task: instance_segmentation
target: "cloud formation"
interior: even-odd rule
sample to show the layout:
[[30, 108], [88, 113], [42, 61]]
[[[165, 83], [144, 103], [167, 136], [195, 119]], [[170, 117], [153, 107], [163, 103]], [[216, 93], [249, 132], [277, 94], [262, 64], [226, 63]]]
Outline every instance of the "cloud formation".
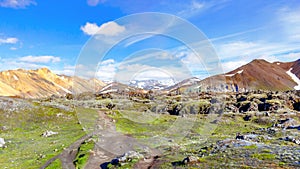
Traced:
[[111, 22], [104, 23], [100, 26], [99, 27], [96, 23], [92, 23], [88, 22], [83, 26], [82, 25], [80, 29], [84, 32], [84, 33], [91, 36], [94, 35], [102, 35], [111, 36], [115, 36], [125, 31], [125, 27], [120, 25], [113, 21], [109, 21]]
[[0, 0], [0, 5], [1, 7], [12, 8], [17, 9], [22, 8], [26, 8], [28, 6], [32, 5], [36, 5], [36, 2], [33, 0]]
[[295, 9], [285, 8], [281, 8], [283, 9], [279, 10], [279, 21], [284, 28], [284, 30], [289, 40], [298, 42], [300, 39], [300, 8]]
[[61, 61], [60, 57], [50, 56], [26, 56], [19, 58], [20, 61], [34, 63], [56, 63]]
[[19, 40], [16, 38], [6, 38], [4, 39], [0, 38], [0, 45], [3, 44], [16, 44]]
[[103, 3], [107, 0], [87, 0], [87, 4], [90, 6], [96, 6], [100, 3]]

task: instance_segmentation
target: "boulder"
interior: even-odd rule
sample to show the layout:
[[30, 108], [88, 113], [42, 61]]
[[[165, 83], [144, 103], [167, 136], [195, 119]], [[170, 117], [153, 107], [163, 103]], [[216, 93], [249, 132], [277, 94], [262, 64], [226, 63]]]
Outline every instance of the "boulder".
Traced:
[[0, 148], [3, 148], [5, 145], [5, 140], [2, 138], [0, 138]]
[[118, 158], [119, 162], [125, 162], [129, 161], [133, 159], [138, 159], [143, 158], [145, 157], [141, 154], [137, 152], [133, 151], [129, 151], [125, 153], [121, 156], [119, 157]]
[[300, 111], [300, 102], [297, 102], [293, 103], [293, 109], [297, 111]]
[[275, 124], [275, 126], [280, 128], [287, 129], [292, 129], [296, 128], [296, 130], [299, 125], [299, 123], [295, 120], [291, 118], [286, 118], [288, 119], [278, 120], [278, 124]]
[[244, 136], [239, 133], [237, 133], [236, 136], [236, 138], [234, 139], [239, 140], [244, 140], [246, 138]]
[[250, 121], [252, 116], [250, 115], [246, 115], [243, 117], [244, 121]]
[[270, 111], [272, 106], [270, 103], [260, 103], [262, 104], [258, 104], [258, 111]]

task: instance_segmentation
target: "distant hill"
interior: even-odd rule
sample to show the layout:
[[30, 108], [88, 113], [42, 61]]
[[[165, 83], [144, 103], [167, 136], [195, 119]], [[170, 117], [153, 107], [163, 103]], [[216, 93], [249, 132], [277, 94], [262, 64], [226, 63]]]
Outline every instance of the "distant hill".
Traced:
[[[79, 93], [93, 91], [98, 90], [107, 84], [99, 80], [95, 79], [90, 79], [88, 80], [76, 77], [72, 77], [63, 75], [58, 75], [45, 68], [34, 70], [25, 70], [21, 69], [4, 71], [0, 72], [0, 96], [17, 96], [27, 98], [39, 98], [46, 97], [54, 95], [58, 96], [62, 96], [68, 93]], [[75, 86], [72, 85], [75, 84]]]
[[185, 81], [189, 81], [189, 79], [183, 81], [175, 85], [177, 87], [173, 87], [172, 90], [177, 89], [183, 88], [187, 89], [191, 88], [201, 90], [226, 91], [242, 91], [262, 89], [263, 90], [285, 91], [288, 90], [300, 90], [300, 59], [296, 61], [292, 62], [277, 62], [271, 63], [266, 61], [262, 59], [256, 59], [251, 62], [236, 69], [227, 73], [218, 75], [212, 76], [190, 85], [186, 85]]
[[[300, 90], [300, 59], [293, 62], [277, 62], [271, 63], [261, 59], [256, 59], [251, 62], [225, 74], [215, 75], [202, 80], [195, 77], [184, 80], [174, 85], [163, 85], [155, 81], [137, 81], [131, 82], [130, 86], [115, 82], [107, 84], [100, 80], [96, 79], [84, 79], [77, 77], [72, 77], [64, 75], [58, 75], [45, 68], [34, 70], [25, 70], [21, 69], [4, 71], [0, 72], [0, 96], [17, 96], [25, 98], [39, 98], [48, 97], [54, 95], [59, 96], [63, 96], [67, 93], [75, 93], [92, 92], [105, 93], [121, 91], [125, 92], [139, 90], [138, 88], [142, 88], [146, 90], [155, 89], [172, 92], [193, 91], [205, 91], [209, 90], [214, 91], [244, 91], [261, 89], [264, 90], [284, 91], [289, 90]], [[154, 84], [153, 88], [150, 87]]]

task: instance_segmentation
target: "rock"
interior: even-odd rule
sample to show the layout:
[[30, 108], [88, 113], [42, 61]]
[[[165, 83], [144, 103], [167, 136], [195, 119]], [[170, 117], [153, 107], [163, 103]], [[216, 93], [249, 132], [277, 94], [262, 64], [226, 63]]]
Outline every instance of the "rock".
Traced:
[[198, 162], [198, 158], [194, 156], [189, 156], [188, 159], [189, 157], [189, 162], [192, 163], [197, 163]]
[[252, 116], [250, 115], [246, 115], [243, 117], [244, 121], [250, 121]]
[[238, 95], [236, 98], [237, 103], [238, 102], [242, 102], [247, 100], [247, 96], [243, 95]]
[[117, 158], [119, 161], [120, 162], [125, 162], [129, 161], [133, 159], [138, 159], [143, 158], [145, 157], [141, 154], [137, 152], [133, 151], [129, 151], [123, 154], [123, 155]]
[[111, 160], [110, 164], [114, 165], [115, 166], [120, 166], [120, 165], [119, 161], [120, 163], [119, 159], [116, 158], [116, 159]]
[[279, 127], [285, 129], [297, 129], [299, 124], [297, 121], [291, 118], [289, 118], [282, 120], [278, 120], [278, 124], [275, 124], [276, 127]]
[[270, 110], [272, 106], [271, 104], [267, 103], [260, 103], [262, 104], [258, 104], [258, 111], [270, 111]]
[[176, 161], [171, 163], [173, 167], [186, 165], [191, 164], [197, 163], [198, 162], [198, 158], [194, 156], [189, 156], [185, 158], [181, 161]]
[[297, 111], [300, 111], [300, 102], [297, 102], [293, 103], [293, 109]]
[[239, 133], [238, 134], [237, 132], [236, 137], [235, 139], [240, 140], [244, 140], [246, 138], [244, 136]]
[[0, 138], [0, 148], [3, 148], [5, 145], [5, 140], [2, 138]]
[[283, 139], [281, 140], [283, 140], [295, 143], [296, 144], [300, 145], [300, 139], [297, 139], [293, 137], [289, 136], [288, 136]]
[[49, 137], [55, 135], [59, 134], [57, 133], [59, 132], [47, 131], [49, 130], [46, 131], [40, 136], [45, 137]]
[[4, 131], [8, 130], [8, 127], [7, 126], [3, 126], [2, 125], [1, 130]]

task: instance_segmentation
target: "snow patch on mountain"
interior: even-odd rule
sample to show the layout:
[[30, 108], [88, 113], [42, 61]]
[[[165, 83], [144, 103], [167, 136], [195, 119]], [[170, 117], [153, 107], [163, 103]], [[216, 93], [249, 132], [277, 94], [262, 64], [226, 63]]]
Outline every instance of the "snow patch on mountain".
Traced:
[[160, 90], [173, 85], [175, 84], [173, 80], [167, 79], [165, 80], [131, 80], [129, 84], [129, 86], [135, 87], [147, 90], [157, 89]]
[[296, 75], [291, 72], [293, 68], [290, 68], [289, 71], [286, 72], [297, 84], [298, 85], [293, 88], [296, 90], [300, 90], [300, 80]]
[[17, 76], [15, 75], [13, 75], [13, 77], [17, 82], [19, 80]]
[[242, 70], [238, 71], [236, 72], [238, 73], [230, 74], [225, 75], [225, 76], [230, 77], [231, 77], [237, 74], [241, 74], [244, 70]]

